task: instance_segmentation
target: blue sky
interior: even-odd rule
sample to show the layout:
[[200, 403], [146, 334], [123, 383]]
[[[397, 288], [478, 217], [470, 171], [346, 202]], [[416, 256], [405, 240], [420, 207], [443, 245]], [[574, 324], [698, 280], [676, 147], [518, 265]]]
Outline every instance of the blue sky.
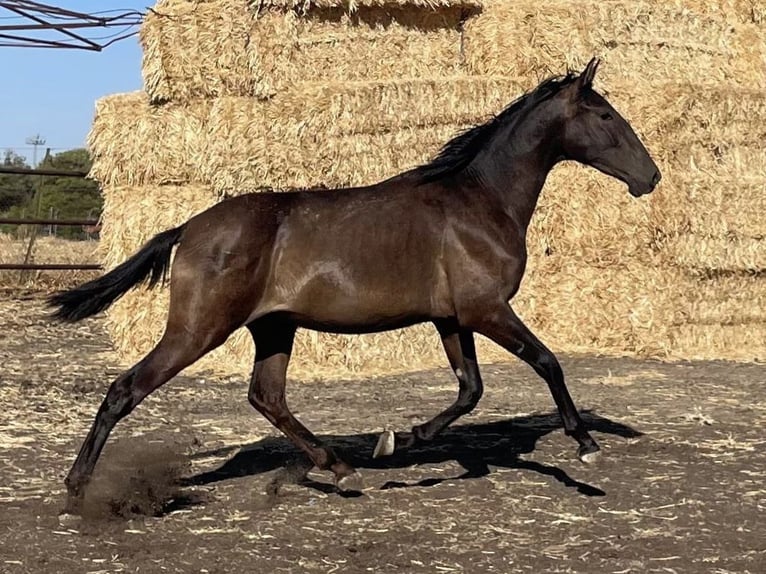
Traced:
[[[45, 147], [51, 147], [53, 152], [84, 146], [93, 117], [95, 100], [105, 95], [141, 89], [141, 51], [136, 36], [116, 43], [100, 52], [76, 50], [0, 47], [0, 67], [3, 71], [3, 79], [0, 83], [0, 151], [10, 148], [32, 161], [32, 149], [24, 142], [28, 137], [39, 134], [47, 141]], [[108, 9], [133, 9], [145, 12], [147, 6], [153, 5], [152, 0], [114, 0], [107, 2], [96, 0], [40, 0], [45, 3], [74, 11], [92, 13]], [[12, 14], [0, 8], [0, 23], [11, 24], [24, 22], [8, 19]], [[89, 31], [86, 35], [93, 37], [114, 33], [115, 29]]]

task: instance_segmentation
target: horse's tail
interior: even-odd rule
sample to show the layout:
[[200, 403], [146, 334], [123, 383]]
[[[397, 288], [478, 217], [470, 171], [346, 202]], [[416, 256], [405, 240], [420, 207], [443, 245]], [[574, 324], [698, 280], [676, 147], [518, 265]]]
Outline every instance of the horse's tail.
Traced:
[[71, 290], [56, 293], [49, 297], [48, 306], [57, 308], [53, 315], [57, 319], [69, 322], [75, 322], [95, 314], [107, 308], [130, 289], [148, 278], [150, 288], [159, 282], [165, 280], [173, 246], [181, 241], [184, 225], [161, 233], [150, 240], [140, 251], [105, 275]]

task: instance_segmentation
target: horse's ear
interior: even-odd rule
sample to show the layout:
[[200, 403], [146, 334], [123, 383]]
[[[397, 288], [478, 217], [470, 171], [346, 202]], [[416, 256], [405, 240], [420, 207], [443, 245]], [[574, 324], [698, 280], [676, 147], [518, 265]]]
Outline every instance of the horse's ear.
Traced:
[[600, 62], [597, 57], [593, 57], [587, 65], [584, 71], [580, 75], [578, 79], [578, 84], [580, 91], [591, 87], [598, 67]]

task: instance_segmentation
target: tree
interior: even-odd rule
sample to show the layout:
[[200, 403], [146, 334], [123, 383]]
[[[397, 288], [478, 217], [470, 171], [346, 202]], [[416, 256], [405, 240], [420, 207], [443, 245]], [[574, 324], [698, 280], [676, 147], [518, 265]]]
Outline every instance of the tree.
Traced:
[[[0, 213], [5, 213], [17, 206], [21, 206], [29, 202], [32, 198], [34, 194], [33, 180], [29, 176], [8, 174], [0, 173]], [[4, 167], [14, 167], [29, 168], [25, 158], [15, 153], [11, 150], [6, 150], [3, 155], [1, 165]]]
[[[38, 191], [39, 195], [39, 212], [43, 217], [53, 213], [56, 218], [64, 219], [99, 218], [103, 203], [99, 188], [96, 182], [84, 178], [64, 177], [45, 177], [40, 180]], [[86, 149], [73, 149], [54, 155], [46, 155], [38, 167], [42, 169], [55, 169], [71, 171], [89, 171], [92, 163], [89, 153]], [[62, 227], [57, 229], [57, 235], [72, 238], [86, 237], [84, 233], [79, 227]]]

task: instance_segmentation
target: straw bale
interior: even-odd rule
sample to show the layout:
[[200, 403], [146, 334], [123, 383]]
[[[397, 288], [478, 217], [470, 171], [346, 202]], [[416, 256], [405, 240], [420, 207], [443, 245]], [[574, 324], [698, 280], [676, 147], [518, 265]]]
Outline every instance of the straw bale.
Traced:
[[360, 186], [376, 182], [415, 166], [425, 160], [455, 129], [450, 126], [438, 126], [434, 128], [416, 128], [378, 134], [363, 134], [330, 138], [325, 141], [306, 140], [292, 145], [288, 142], [259, 146], [251, 150], [244, 149], [236, 150], [228, 159], [222, 155], [211, 153], [204, 167], [205, 178], [217, 190], [234, 194], [256, 190], [262, 187], [281, 189], [312, 187], [320, 183], [330, 187]]
[[185, 106], [150, 106], [146, 97], [141, 91], [104, 97], [97, 101], [95, 117], [88, 138], [88, 144], [94, 161], [89, 175], [103, 186], [178, 183], [199, 181], [198, 166], [204, 157], [206, 142], [206, 124], [209, 114], [210, 102], [197, 101]]
[[651, 198], [651, 221], [661, 234], [668, 235], [691, 233], [710, 238], [727, 238], [754, 239], [763, 238], [766, 232], [763, 215], [766, 211], [766, 150], [762, 147], [738, 147], [721, 141], [714, 145], [692, 145], [679, 152], [677, 161], [666, 166], [664, 182]]
[[766, 329], [766, 278], [753, 274], [748, 275], [721, 275], [713, 277], [699, 277], [685, 274], [683, 285], [679, 290], [683, 303], [678, 323], [702, 325], [739, 325], [745, 327], [749, 325], [763, 325]]
[[678, 358], [699, 359], [726, 358], [736, 360], [766, 360], [766, 280], [763, 276], [749, 275], [716, 276], [711, 278], [687, 275], [677, 281], [676, 306], [679, 311], [677, 318], [668, 330], [669, 342], [673, 349], [671, 356]]
[[676, 311], [671, 296], [677, 271], [663, 267], [659, 261], [623, 262], [606, 267], [586, 264], [567, 254], [554, 254], [548, 257], [531, 258], [528, 270], [514, 305], [518, 313], [546, 344], [561, 351], [657, 357], [666, 356], [670, 351], [667, 341], [667, 329], [674, 321]]
[[242, 131], [234, 137], [267, 137], [275, 141], [281, 139], [298, 139], [305, 135], [318, 139], [341, 135], [372, 134], [405, 128], [468, 124], [485, 119], [495, 110], [499, 110], [524, 89], [523, 85], [505, 78], [465, 76], [443, 78], [348, 82], [332, 82], [320, 84], [306, 84], [297, 89], [279, 94], [267, 102], [244, 97], [226, 97], [216, 99], [211, 110], [211, 139], [220, 140], [228, 129]]
[[218, 0], [211, 2], [197, 3], [184, 0], [160, 0], [154, 8], [147, 13], [139, 35], [144, 50], [142, 71], [144, 88], [154, 102], [173, 100], [184, 101], [199, 97], [213, 97], [230, 93], [263, 96], [268, 95], [268, 89], [259, 82], [259, 76], [253, 72], [258, 69], [262, 55], [248, 49], [253, 23], [247, 0]]
[[[648, 134], [677, 159], [688, 162], [695, 159], [685, 152], [697, 151], [702, 146], [706, 146], [715, 153], [722, 153], [736, 147], [762, 147], [764, 134], [763, 126], [766, 121], [766, 90], [748, 88], [734, 89], [727, 87], [714, 88], [701, 86], [697, 84], [667, 83], [654, 90], [642, 90], [636, 101], [627, 102], [628, 112], [637, 116], [632, 121], [641, 130]], [[661, 90], [662, 95], [655, 94]]]
[[[280, 8], [297, 9], [305, 11], [315, 8], [342, 8], [348, 11], [354, 11], [366, 7], [411, 7], [427, 9], [433, 9], [455, 7], [481, 7], [483, 0], [251, 0], [253, 4], [259, 5], [263, 8]], [[207, 2], [211, 0], [201, 0]]]
[[650, 224], [662, 235], [669, 236], [688, 233], [711, 238], [723, 238], [736, 237], [744, 240], [763, 238], [766, 234], [764, 215], [766, 211], [766, 177], [759, 182], [706, 175], [685, 174], [682, 176], [669, 176], [650, 199]]
[[[731, 237], [710, 237], [693, 233], [685, 233], [667, 238], [663, 242], [662, 252], [667, 260], [676, 265], [703, 274], [726, 272], [748, 272], [761, 273], [766, 272], [766, 236], [759, 239]], [[762, 226], [762, 235], [766, 234], [766, 229]], [[760, 216], [763, 222], [763, 211]]]
[[723, 359], [736, 361], [759, 362], [766, 362], [766, 323], [745, 328], [741, 325], [695, 324], [684, 324], [672, 327], [670, 331], [670, 340], [674, 350], [671, 357], [676, 359], [693, 360], [710, 360]]
[[320, 182], [330, 187], [338, 187], [371, 184], [425, 161], [461, 129], [485, 120], [492, 111], [501, 109], [521, 88], [512, 81], [495, 78], [466, 78], [412, 81], [340, 83], [313, 86], [279, 95], [265, 103], [246, 98], [220, 98], [211, 110], [209, 146], [203, 171], [205, 177], [216, 189], [250, 191], [254, 185], [279, 188], [310, 187]]
[[147, 15], [140, 35], [144, 49], [143, 72], [145, 89], [153, 102], [182, 101], [226, 95], [268, 97], [296, 83], [450, 76], [462, 70], [461, 29], [465, 6], [475, 2], [374, 2], [356, 3], [357, 11], [350, 11], [347, 2], [314, 3], [306, 10], [286, 10], [268, 3], [251, 5], [247, 0], [219, 0], [197, 3], [186, 0], [160, 0], [154, 11]]
[[510, 75], [532, 81], [545, 74], [560, 73], [563, 62], [578, 70], [591, 55], [598, 54], [605, 64], [600, 75], [604, 85], [630, 80], [637, 89], [672, 80], [731, 86], [765, 87], [766, 81], [763, 73], [766, 39], [754, 22], [732, 20], [725, 10], [711, 10], [717, 3], [636, 1], [558, 0], [542, 3], [532, 0], [513, 1], [494, 0], [487, 3], [482, 15], [467, 22], [465, 30], [465, 53], [470, 72], [475, 74]]
[[[521, 86], [514, 80], [470, 77], [411, 81], [342, 83], [305, 86], [265, 102], [237, 97], [181, 104], [152, 105], [139, 93], [110, 96], [99, 100], [89, 142], [95, 160], [91, 176], [105, 185], [135, 185], [192, 182], [214, 183], [218, 189], [252, 188], [267, 185], [285, 187], [315, 185], [325, 172], [345, 169], [318, 159], [317, 154], [331, 155], [336, 142], [345, 155], [332, 158], [352, 168], [355, 163], [353, 136], [359, 134], [359, 150], [369, 149], [370, 134], [383, 131], [395, 132], [415, 127], [433, 135], [434, 129], [452, 125], [452, 131], [438, 129], [438, 138], [398, 137], [412, 157], [379, 165], [369, 178], [355, 172], [336, 175], [327, 185], [370, 183], [377, 175], [389, 175], [388, 166], [403, 166], [434, 152], [463, 126], [482, 122], [521, 92]], [[670, 84], [648, 94], [639, 94], [626, 86], [616, 91], [615, 103], [644, 137], [666, 173], [669, 168], [688, 170], [692, 160], [709, 164], [719, 156], [743, 146], [762, 149], [762, 126], [766, 121], [766, 97], [761, 90], [700, 90], [688, 84]], [[395, 150], [377, 150], [382, 154], [395, 155]], [[270, 181], [258, 182], [261, 177], [270, 177]], [[397, 141], [381, 141], [391, 146]]]
[[585, 262], [596, 267], [606, 268], [619, 263], [645, 261], [652, 256], [654, 229], [650, 221], [650, 205], [645, 198], [637, 199], [629, 194], [625, 185], [592, 169], [573, 163], [565, 163], [555, 168], [547, 180], [533, 217], [528, 236], [528, 248], [531, 253], [564, 255], [574, 261]]
[[[300, 91], [285, 93], [267, 102], [239, 96], [184, 104], [152, 105], [139, 93], [110, 96], [99, 100], [89, 142], [94, 160], [91, 176], [104, 185], [135, 185], [192, 182], [213, 182], [220, 189], [269, 185], [280, 187], [299, 187], [316, 184], [322, 173], [337, 168], [314, 156], [331, 154], [335, 135], [350, 136], [361, 134], [359, 150], [395, 145], [399, 139], [401, 148], [371, 150], [389, 159], [381, 163], [373, 159], [370, 164], [376, 171], [369, 178], [358, 172], [351, 159], [356, 155], [340, 156], [352, 171], [324, 184], [369, 183], [376, 177], [391, 174], [391, 166], [409, 165], [412, 160], [420, 161], [444, 143], [460, 128], [485, 119], [492, 110], [501, 109], [522, 87], [511, 81], [495, 78], [449, 78], [438, 80], [384, 82], [336, 83], [310, 86]], [[425, 141], [418, 141], [418, 134], [410, 129], [404, 134], [383, 137], [376, 145], [371, 134], [424, 127]], [[354, 152], [349, 137], [339, 137], [338, 144], [346, 154]], [[398, 150], [410, 153], [410, 158], [392, 159]], [[273, 180], [261, 182], [254, 178], [265, 174]], [[305, 169], [298, 167], [308, 159]]]

